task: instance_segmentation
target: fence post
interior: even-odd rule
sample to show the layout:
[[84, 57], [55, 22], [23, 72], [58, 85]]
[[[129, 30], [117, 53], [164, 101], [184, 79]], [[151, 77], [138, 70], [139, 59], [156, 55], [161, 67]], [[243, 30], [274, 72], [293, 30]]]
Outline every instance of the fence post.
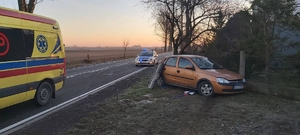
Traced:
[[239, 74], [244, 77], [245, 77], [245, 52], [244, 51], [240, 51], [240, 61], [239, 70]]

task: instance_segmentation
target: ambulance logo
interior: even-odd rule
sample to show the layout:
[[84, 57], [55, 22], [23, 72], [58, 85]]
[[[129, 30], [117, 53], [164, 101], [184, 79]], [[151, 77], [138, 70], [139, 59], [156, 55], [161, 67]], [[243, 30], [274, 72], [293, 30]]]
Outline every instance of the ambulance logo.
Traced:
[[36, 39], [36, 45], [38, 49], [41, 53], [45, 53], [47, 51], [48, 47], [48, 43], [46, 38], [42, 35], [38, 35]]
[[4, 34], [0, 32], [0, 56], [4, 56], [8, 53], [10, 45], [8, 39]]

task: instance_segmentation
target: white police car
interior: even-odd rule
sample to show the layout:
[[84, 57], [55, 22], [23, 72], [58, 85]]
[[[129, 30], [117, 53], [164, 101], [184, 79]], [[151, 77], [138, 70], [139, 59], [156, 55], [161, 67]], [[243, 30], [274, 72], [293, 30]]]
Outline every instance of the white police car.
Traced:
[[151, 66], [157, 65], [159, 61], [158, 54], [157, 55], [156, 51], [146, 49], [142, 49], [144, 50], [137, 56], [135, 60], [135, 64], [136, 66], [143, 65], [153, 65]]

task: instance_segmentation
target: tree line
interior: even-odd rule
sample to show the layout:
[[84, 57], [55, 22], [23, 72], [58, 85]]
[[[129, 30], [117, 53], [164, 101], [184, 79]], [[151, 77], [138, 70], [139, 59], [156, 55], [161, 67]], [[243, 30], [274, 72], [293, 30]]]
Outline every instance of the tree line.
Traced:
[[[232, 64], [229, 66], [239, 66], [234, 62], [238, 60], [238, 55], [234, 55], [241, 51], [246, 51], [247, 67], [250, 72], [253, 70], [263, 70], [267, 75], [270, 71], [270, 68], [272, 64], [272, 60], [280, 55], [280, 51], [287, 49], [299, 49], [300, 45], [299, 41], [291, 39], [299, 36], [300, 20], [299, 3], [295, 0], [208, 0], [141, 0], [142, 3], [152, 10], [153, 16], [156, 21], [155, 29], [157, 33], [164, 40], [164, 51], [173, 49], [173, 54], [196, 53], [214, 58], [218, 61], [225, 64]], [[44, 0], [18, 0], [19, 10], [31, 13], [33, 13], [35, 6]], [[299, 67], [299, 62], [300, 52], [294, 56], [288, 56], [294, 58], [287, 60], [293, 63], [295, 67]]]
[[[173, 54], [194, 53], [190, 51], [196, 50], [196, 53], [214, 58], [226, 64], [236, 61], [237, 62], [239, 58], [237, 54], [241, 51], [245, 51], [247, 56], [254, 56], [258, 58], [253, 60], [253, 57], [247, 57], [248, 71], [253, 69], [262, 70], [267, 74], [269, 73], [273, 58], [278, 56], [282, 50], [289, 49], [296, 49], [300, 50], [300, 40], [294, 40], [295, 37], [299, 39], [300, 23], [299, 3], [294, 0], [254, 0], [250, 1], [242, 0], [141, 0], [142, 3], [146, 4], [148, 8], [152, 9], [153, 14], [156, 19], [156, 29], [160, 35], [164, 39], [165, 47], [172, 45], [173, 50]], [[236, 63], [230, 66], [239, 66]], [[292, 63], [298, 62], [295, 59]]]

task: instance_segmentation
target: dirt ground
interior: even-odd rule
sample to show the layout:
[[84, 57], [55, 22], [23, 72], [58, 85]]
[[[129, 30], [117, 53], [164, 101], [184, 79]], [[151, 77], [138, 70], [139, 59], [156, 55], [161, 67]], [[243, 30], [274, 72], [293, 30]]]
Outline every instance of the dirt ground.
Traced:
[[141, 77], [139, 75], [114, 85], [110, 90], [116, 91], [117, 89], [120, 91], [126, 90], [123, 94], [117, 96], [113, 96], [104, 103], [102, 99], [103, 96], [97, 95], [93, 96], [85, 101], [69, 107], [61, 111], [50, 116], [46, 119], [20, 131], [18, 134], [26, 135], [33, 134], [48, 134], [89, 135], [94, 134], [98, 135], [119, 134], [125, 135], [130, 134], [137, 134], [150, 135], [154, 134], [173, 135], [193, 135], [238, 134], [280, 134], [291, 135], [300, 134], [300, 101], [288, 100], [277, 97], [247, 92], [242, 94], [232, 95], [221, 95], [211, 98], [207, 98], [198, 94], [186, 96], [183, 96], [184, 89], [169, 86], [162, 88], [156, 88], [150, 91], [147, 87], [150, 75]]

